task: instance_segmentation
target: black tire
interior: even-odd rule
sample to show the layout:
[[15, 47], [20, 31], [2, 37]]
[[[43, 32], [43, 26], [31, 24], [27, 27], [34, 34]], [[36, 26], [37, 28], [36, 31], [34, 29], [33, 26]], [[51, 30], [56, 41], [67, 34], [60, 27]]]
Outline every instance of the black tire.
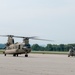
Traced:
[[16, 55], [17, 54], [13, 54], [14, 58]]
[[28, 55], [25, 55], [25, 57], [28, 57]]
[[6, 56], [6, 54], [3, 55]]

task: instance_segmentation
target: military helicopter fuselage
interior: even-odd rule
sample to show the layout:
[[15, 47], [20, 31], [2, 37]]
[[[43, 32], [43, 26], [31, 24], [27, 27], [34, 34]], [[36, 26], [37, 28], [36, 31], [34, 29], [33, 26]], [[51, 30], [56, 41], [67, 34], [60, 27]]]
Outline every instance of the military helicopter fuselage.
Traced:
[[69, 49], [68, 57], [73, 56], [75, 56], [75, 47], [71, 47], [73, 48]]
[[[31, 51], [31, 47], [29, 43], [29, 38], [31, 37], [23, 37], [10, 35], [1, 35], [1, 36], [5, 37], [9, 37], [8, 38], [6, 45], [5, 51], [2, 53], [6, 56], [8, 54], [13, 54], [13, 56], [18, 56], [20, 54], [25, 54], [25, 57], [28, 57], [28, 53], [32, 52]], [[23, 38], [23, 42], [21, 43], [17, 43], [19, 42], [15, 43], [14, 44], [14, 40], [13, 37], [22, 38]]]
[[14, 43], [16, 44], [12, 44], [9, 46], [5, 48], [7, 49], [3, 52], [6, 57], [6, 54], [13, 54], [13, 56], [18, 56], [18, 54], [25, 54], [25, 57], [28, 57], [28, 53], [32, 52], [31, 51], [31, 49], [30, 44], [27, 44], [27, 45], [23, 43]]

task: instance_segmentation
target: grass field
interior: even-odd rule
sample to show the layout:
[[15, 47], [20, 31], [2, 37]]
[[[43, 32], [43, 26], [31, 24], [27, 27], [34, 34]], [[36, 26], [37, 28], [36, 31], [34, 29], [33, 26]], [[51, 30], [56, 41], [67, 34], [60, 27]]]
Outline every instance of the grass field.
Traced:
[[68, 54], [68, 52], [64, 52], [54, 51], [33, 51], [30, 53], [39, 54]]
[[[64, 52], [58, 51], [31, 51], [31, 53], [36, 54], [68, 54], [68, 52]], [[0, 54], [2, 54], [4, 50], [0, 50]]]
[[0, 50], [0, 54], [4, 53], [3, 52], [3, 50]]

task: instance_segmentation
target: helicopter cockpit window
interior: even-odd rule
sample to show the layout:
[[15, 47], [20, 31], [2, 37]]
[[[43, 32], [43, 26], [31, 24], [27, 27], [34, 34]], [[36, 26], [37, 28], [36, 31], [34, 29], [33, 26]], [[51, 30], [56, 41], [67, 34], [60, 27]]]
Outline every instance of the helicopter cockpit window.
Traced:
[[28, 47], [26, 48], [31, 48], [30, 44], [25, 44], [24, 46]]

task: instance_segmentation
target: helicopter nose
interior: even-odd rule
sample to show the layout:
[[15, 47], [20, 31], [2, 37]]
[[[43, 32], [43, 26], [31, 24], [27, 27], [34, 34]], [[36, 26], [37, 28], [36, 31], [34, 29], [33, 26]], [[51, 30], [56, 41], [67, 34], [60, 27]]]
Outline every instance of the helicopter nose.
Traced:
[[28, 48], [26, 47], [21, 48], [27, 53], [28, 53]]

